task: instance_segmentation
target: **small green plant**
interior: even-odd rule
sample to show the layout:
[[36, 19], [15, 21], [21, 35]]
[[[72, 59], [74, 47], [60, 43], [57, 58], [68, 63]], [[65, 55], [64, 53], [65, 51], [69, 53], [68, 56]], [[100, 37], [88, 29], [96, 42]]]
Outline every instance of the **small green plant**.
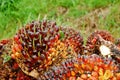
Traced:
[[11, 56], [7, 54], [4, 54], [3, 57], [4, 61], [3, 59], [3, 64], [9, 61], [10, 59], [11, 61]]
[[59, 31], [60, 35], [60, 39], [63, 39], [64, 37], [65, 36], [63, 31]]

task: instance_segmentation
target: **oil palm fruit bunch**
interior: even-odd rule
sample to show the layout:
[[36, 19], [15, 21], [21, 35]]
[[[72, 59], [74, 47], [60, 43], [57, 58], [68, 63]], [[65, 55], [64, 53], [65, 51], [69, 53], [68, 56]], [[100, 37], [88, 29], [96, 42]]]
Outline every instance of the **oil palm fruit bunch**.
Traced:
[[[106, 46], [102, 45], [105, 44], [105, 43], [102, 44], [102, 41], [100, 41], [100, 38], [104, 39], [103, 40], [103, 42], [105, 42], [109, 41], [108, 42], [114, 43], [114, 38], [109, 32], [105, 31], [101, 31], [103, 30], [99, 31], [96, 31], [91, 34], [88, 38], [86, 43], [86, 47], [89, 52], [90, 50], [90, 55], [91, 53], [94, 54], [92, 53], [99, 54], [100, 54], [100, 49], [99, 51], [100, 45], [102, 47], [106, 47], [107, 50], [109, 51], [109, 48], [108, 50]], [[105, 50], [104, 49], [104, 51], [105, 51]]]
[[14, 37], [13, 45], [12, 46], [12, 52], [14, 53], [10, 55], [16, 60], [16, 61], [21, 69], [24, 73], [33, 77], [37, 78], [46, 70], [52, 65], [57, 64], [55, 63], [60, 63], [62, 60], [72, 56], [76, 56], [79, 52], [83, 51], [83, 40], [80, 34], [74, 30], [73, 29], [69, 29], [61, 27], [58, 27], [55, 22], [51, 21], [44, 20], [42, 21], [33, 21], [33, 22], [26, 25], [21, 29], [16, 34]]
[[[14, 62], [12, 61], [9, 61], [10, 60], [11, 58], [9, 53], [10, 49], [11, 49], [9, 44], [10, 44], [9, 40], [1, 40], [0, 43], [0, 79], [6, 79], [10, 76], [6, 76], [9, 75], [10, 72], [12, 72], [10, 67], [10, 63]], [[8, 64], [8, 61], [10, 62]], [[11, 76], [13, 76], [12, 74]]]
[[68, 46], [72, 46], [72, 47], [75, 51], [77, 53], [82, 53], [83, 51], [83, 40], [79, 33], [73, 29], [71, 28], [62, 28], [61, 26], [61, 29], [65, 35], [64, 41]]
[[56, 65], [52, 66], [41, 75], [38, 79], [41, 80], [49, 80], [47, 79], [54, 80], [115, 80], [113, 79], [118, 80], [120, 79], [120, 73], [118, 71], [120, 70], [118, 66], [115, 62], [115, 61], [110, 58], [104, 58], [98, 55], [94, 54], [93, 54], [88, 56], [86, 55], [79, 55], [76, 57], [68, 58], [64, 60], [60, 63], [58, 64], [54, 64]]
[[106, 57], [113, 57], [111, 58], [117, 61], [115, 62], [119, 64], [120, 62], [120, 51], [119, 44], [119, 40], [117, 40], [116, 46], [114, 43], [115, 41], [111, 34], [106, 31], [96, 31], [94, 32], [89, 36], [87, 41], [86, 48], [88, 51], [88, 53], [92, 54], [96, 54]]
[[4, 63], [1, 64], [0, 69], [0, 79], [3, 80], [32, 80], [30, 79], [34, 80], [35, 79], [31, 77], [22, 72], [17, 63], [12, 59], [11, 60], [3, 64]]
[[1, 40], [0, 43], [0, 79], [3, 80], [30, 80], [34, 78], [32, 78], [29, 76], [28, 76], [22, 72], [18, 65], [18, 63], [13, 59], [11, 55], [12, 53], [11, 49], [12, 43], [12, 39], [8, 39], [10, 40]]

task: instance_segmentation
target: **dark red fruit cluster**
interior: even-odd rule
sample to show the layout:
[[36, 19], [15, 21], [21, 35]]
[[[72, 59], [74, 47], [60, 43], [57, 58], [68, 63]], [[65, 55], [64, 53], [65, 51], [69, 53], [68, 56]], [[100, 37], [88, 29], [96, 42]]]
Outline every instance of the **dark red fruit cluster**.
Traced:
[[23, 74], [23, 70], [22, 72], [21, 70], [16, 62], [12, 59], [10, 61], [3, 64], [4, 63], [1, 63], [0, 68], [0, 79], [3, 80], [37, 80], [29, 76], [24, 73]]
[[95, 54], [94, 55], [86, 56], [87, 55], [78, 56], [78, 58], [75, 58], [75, 57], [64, 60], [59, 64], [57, 64], [49, 68], [49, 70], [45, 71], [44, 74], [39, 77], [40, 80], [48, 80], [46, 79], [55, 80], [94, 80], [92, 79], [97, 80], [110, 80], [108, 79], [112, 80], [115, 79], [119, 80], [120, 78], [118, 75], [120, 75], [119, 73], [117, 73], [119, 69], [119, 68], [115, 62], [115, 61], [109, 58], [103, 58]]
[[[14, 71], [18, 69], [15, 69], [11, 66], [14, 65], [14, 63], [12, 59], [11, 61], [8, 62], [10, 63], [4, 63], [6, 64], [1, 63], [0, 68], [0, 79], [2, 80], [6, 79], [7, 80], [11, 79], [9, 78], [15, 79], [16, 75], [15, 76], [16, 72], [17, 71]], [[3, 61], [3, 60], [2, 59], [2, 61]]]
[[27, 72], [29, 72], [35, 69], [40, 73], [50, 65], [58, 60], [59, 61], [60, 61], [64, 58], [66, 58], [66, 56], [71, 55], [74, 53], [80, 53], [83, 49], [83, 40], [80, 34], [74, 30], [73, 29], [69, 29], [61, 27], [58, 27], [55, 22], [49, 21], [43, 20], [45, 21], [38, 22], [40, 21], [33, 21], [32, 23], [28, 24], [23, 28], [19, 30], [17, 34], [15, 35], [13, 44], [12, 48], [13, 54], [14, 52], [13, 56], [15, 56], [15, 60], [21, 65], [20, 67], [24, 66], [24, 68], [27, 68]]
[[72, 46], [74, 49], [76, 53], [82, 53], [83, 51], [83, 39], [80, 34], [80, 33], [74, 30], [75, 29], [67, 28], [61, 28], [65, 35], [65, 36], [64, 40], [65, 42], [68, 46]]
[[100, 47], [101, 43], [99, 41], [99, 36], [101, 36], [104, 40], [112, 42], [114, 42], [114, 39], [110, 33], [106, 31], [101, 31], [103, 30], [99, 31], [96, 31], [91, 34], [88, 38], [86, 43], [86, 47], [89, 51], [93, 51], [90, 53], [97, 53], [98, 54], [99, 53], [98, 48], [99, 45]]
[[19, 64], [21, 68], [27, 68], [27, 71], [25, 72], [29, 72], [28, 73], [32, 71], [33, 69], [37, 69], [37, 71], [40, 71], [46, 68], [45, 64], [50, 61], [48, 61], [48, 57], [49, 53], [47, 52], [49, 48], [53, 46], [54, 42], [55, 42], [59, 39], [59, 35], [58, 34], [59, 28], [57, 27], [55, 22], [45, 21], [41, 22], [37, 21], [33, 21], [32, 23], [26, 25], [24, 28], [20, 29], [14, 38], [14, 41], [12, 49], [13, 53], [14, 53], [15, 59]]
[[[33, 79], [22, 72], [18, 65], [18, 63], [16, 63], [16, 61], [10, 57], [12, 53], [11, 52], [12, 40], [11, 39], [9, 40], [1, 40], [0, 43], [0, 50], [2, 54], [0, 54], [0, 79], [3, 80], [23, 80], [28, 79], [26, 80], [30, 80]], [[9, 56], [9, 60], [8, 58]]]

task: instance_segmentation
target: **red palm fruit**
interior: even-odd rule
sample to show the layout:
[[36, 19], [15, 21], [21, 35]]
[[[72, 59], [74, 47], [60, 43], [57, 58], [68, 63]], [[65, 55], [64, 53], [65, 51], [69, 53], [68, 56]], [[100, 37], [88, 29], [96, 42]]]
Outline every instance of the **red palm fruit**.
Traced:
[[[108, 79], [106, 80], [113, 78], [111, 77], [119, 78], [118, 73], [120, 73], [119, 70], [120, 70], [118, 66], [115, 62], [115, 61], [109, 58], [104, 58], [99, 56], [95, 54], [93, 55], [86, 56], [88, 55], [77, 56], [79, 57], [78, 58], [74, 57], [69, 58], [62, 61], [61, 63], [55, 64], [52, 66], [42, 74], [41, 75], [39, 78], [40, 79], [56, 79], [54, 80], [59, 79], [61, 80], [75, 78], [77, 80], [81, 79], [85, 80], [89, 79], [87, 80], [92, 80], [93, 77], [95, 79], [93, 80], [103, 79], [101, 80]], [[89, 67], [87, 70], [86, 67]], [[97, 70], [94, 68], [98, 68]], [[91, 65], [95, 64], [94, 65], [94, 66]], [[107, 64], [107, 69], [106, 67]], [[91, 64], [92, 63], [94, 64]]]
[[117, 73], [116, 76], [117, 76], [117, 80], [120, 80], [120, 73]]
[[20, 40], [18, 35], [15, 35], [14, 37], [14, 41], [19, 44], [20, 44]]
[[79, 77], [75, 80], [85, 80]]
[[9, 42], [11, 41], [8, 39], [5, 40], [1, 40], [0, 43], [4, 45], [8, 43]]
[[74, 77], [70, 77], [69, 80], [76, 80], [76, 78]]
[[82, 74], [81, 77], [83, 79], [87, 79], [88, 78], [86, 74]]
[[91, 75], [95, 77], [98, 77], [98, 73], [94, 71], [93, 71]]
[[13, 68], [15, 69], [19, 68], [18, 64], [16, 63], [14, 63]]
[[[15, 35], [13, 44], [12, 48], [14, 56], [15, 54], [15, 59], [19, 65], [19, 66], [23, 71], [25, 73], [28, 75], [32, 76], [36, 78], [37, 77], [41, 74], [50, 66], [60, 62], [64, 59], [70, 56], [75, 56], [77, 52], [77, 54], [83, 50], [82, 43], [83, 45], [83, 40], [79, 33], [74, 30], [70, 29], [68, 29], [61, 27], [57, 27], [56, 23], [51, 21], [40, 21], [42, 22], [37, 21], [33, 21], [32, 23], [26, 25], [26, 26], [19, 30], [17, 34]], [[30, 73], [35, 71], [36, 73], [36, 75], [32, 75], [34, 74]], [[71, 34], [72, 35], [67, 35], [67, 33]]]

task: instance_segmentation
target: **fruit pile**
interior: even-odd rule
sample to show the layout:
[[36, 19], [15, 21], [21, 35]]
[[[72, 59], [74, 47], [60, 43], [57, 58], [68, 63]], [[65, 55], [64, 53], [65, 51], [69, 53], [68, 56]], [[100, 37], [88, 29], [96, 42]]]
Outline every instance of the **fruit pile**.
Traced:
[[[0, 79], [5, 80], [120, 80], [120, 54], [119, 41], [115, 46], [114, 42], [114, 38], [111, 35], [111, 34], [105, 31], [97, 31], [91, 34], [88, 38], [87, 42], [85, 46], [83, 44], [83, 38], [80, 33], [75, 30], [71, 28], [66, 28], [61, 26], [57, 26], [56, 22], [52, 21], [45, 20], [41, 21], [34, 21], [26, 25], [20, 29], [18, 31], [14, 37], [12, 39], [0, 41]], [[108, 54], [104, 56], [103, 55], [104, 50], [103, 48], [103, 44], [108, 50]]]

